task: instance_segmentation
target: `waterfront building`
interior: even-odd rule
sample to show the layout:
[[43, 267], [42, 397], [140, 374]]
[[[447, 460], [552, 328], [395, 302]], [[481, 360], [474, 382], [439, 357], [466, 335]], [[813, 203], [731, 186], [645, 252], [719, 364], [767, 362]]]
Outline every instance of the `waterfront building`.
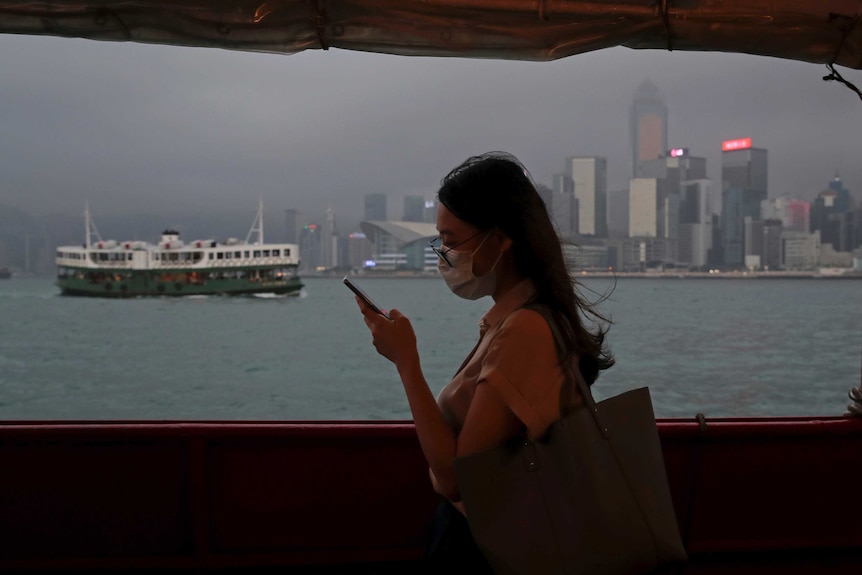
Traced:
[[364, 212], [366, 221], [383, 221], [387, 220], [387, 195], [380, 193], [373, 193], [371, 194], [366, 194], [364, 198]]
[[344, 258], [340, 263], [340, 266], [356, 270], [364, 268], [367, 264], [373, 260], [373, 246], [364, 233], [360, 232], [355, 232], [348, 234], [344, 240], [344, 247], [342, 251]]
[[761, 262], [762, 268], [766, 270], [775, 270], [780, 268], [781, 264], [781, 239], [784, 228], [782, 221], [777, 219], [763, 219], [763, 250]]
[[745, 267], [749, 269], [759, 269], [762, 267], [763, 241], [764, 231], [763, 220], [755, 219], [747, 215], [744, 219], [744, 238], [745, 250], [744, 255]]
[[632, 155], [632, 177], [642, 177], [639, 169], [642, 162], [657, 159], [663, 155], [668, 148], [668, 112], [662, 96], [658, 88], [650, 80], [646, 80], [635, 90], [633, 103], [630, 110], [630, 136]]
[[367, 267], [382, 271], [408, 270], [415, 271], [436, 271], [438, 259], [427, 242], [438, 235], [435, 224], [421, 222], [365, 221], [360, 223], [360, 228], [372, 245], [370, 262]]
[[577, 233], [582, 236], [590, 236], [598, 238], [607, 238], [607, 160], [602, 157], [583, 157], [573, 156], [566, 159], [566, 176], [571, 180], [574, 187], [574, 195], [577, 200]]
[[614, 268], [616, 264], [616, 249], [612, 246], [606, 245], [602, 243], [586, 243], [582, 244], [563, 244], [564, 256], [569, 270], [576, 272], [589, 271], [606, 271], [610, 268]]
[[768, 196], [768, 150], [753, 147], [751, 137], [734, 140], [727, 140], [722, 143], [722, 226], [724, 264], [730, 267], [739, 267], [744, 265], [745, 248], [744, 241], [744, 221], [746, 217], [761, 220], [760, 206], [762, 201]]
[[618, 255], [619, 267], [624, 271], [643, 271], [647, 269], [661, 268], [673, 261], [673, 255], [676, 251], [675, 241], [662, 238], [631, 237], [622, 241], [620, 253]]
[[792, 230], [784, 230], [781, 235], [781, 248], [780, 253], [782, 269], [808, 270], [816, 268], [819, 263], [819, 256], [821, 249], [819, 231], [809, 233]]

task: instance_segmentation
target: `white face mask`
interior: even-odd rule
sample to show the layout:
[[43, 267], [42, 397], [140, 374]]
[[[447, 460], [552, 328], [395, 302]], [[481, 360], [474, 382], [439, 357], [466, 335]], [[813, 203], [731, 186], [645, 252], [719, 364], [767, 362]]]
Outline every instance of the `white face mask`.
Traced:
[[453, 250], [446, 251], [446, 256], [453, 265], [448, 265], [441, 259], [438, 263], [438, 268], [444, 280], [452, 292], [460, 297], [470, 300], [474, 300], [493, 294], [496, 288], [496, 276], [494, 269], [502, 255], [501, 251], [491, 268], [485, 275], [476, 277], [473, 273], [473, 256], [479, 250], [490, 235], [490, 231], [473, 252], [461, 252]]

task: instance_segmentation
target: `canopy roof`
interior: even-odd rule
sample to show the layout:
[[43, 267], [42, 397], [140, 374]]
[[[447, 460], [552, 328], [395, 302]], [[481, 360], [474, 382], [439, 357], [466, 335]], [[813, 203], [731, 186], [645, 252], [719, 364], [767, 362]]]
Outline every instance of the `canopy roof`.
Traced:
[[862, 70], [862, 0], [595, 0], [586, 2], [566, 0], [56, 0], [0, 0], [0, 33], [43, 35], [283, 53], [332, 48], [415, 56], [447, 56], [545, 61], [612, 46], [649, 49], [738, 52], [820, 63], [832, 63]]
[[370, 237], [374, 235], [377, 230], [394, 237], [397, 242], [403, 246], [417, 241], [424, 240], [426, 241], [438, 235], [436, 225], [432, 223], [409, 222], [397, 221], [364, 221], [360, 223], [360, 227], [365, 234]]

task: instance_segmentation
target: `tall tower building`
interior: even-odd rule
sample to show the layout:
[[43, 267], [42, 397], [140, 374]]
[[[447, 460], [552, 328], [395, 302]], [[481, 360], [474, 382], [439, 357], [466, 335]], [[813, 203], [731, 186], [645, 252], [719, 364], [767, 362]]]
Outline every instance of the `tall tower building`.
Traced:
[[337, 267], [338, 263], [338, 250], [337, 231], [335, 214], [331, 206], [328, 206], [325, 212], [325, 220], [321, 234], [321, 258], [320, 265], [327, 268]]
[[710, 251], [713, 247], [713, 216], [711, 206], [711, 181], [705, 178], [685, 181], [682, 188], [679, 222], [678, 262], [687, 264], [692, 267], [702, 268], [708, 265]]
[[633, 164], [632, 169], [632, 177], [650, 177], [640, 173], [639, 169], [642, 162], [659, 158], [665, 155], [668, 149], [668, 112], [660, 91], [651, 81], [645, 80], [637, 89], [634, 94], [634, 99], [630, 112], [630, 132]]
[[301, 258], [300, 270], [314, 270], [323, 266], [321, 233], [322, 229], [316, 224], [312, 223], [304, 226], [301, 232], [299, 246]]
[[852, 206], [851, 205], [850, 194], [848, 189], [844, 188], [843, 183], [839, 175], [836, 173], [835, 177], [829, 182], [828, 186], [829, 190], [836, 193], [836, 198], [835, 207], [836, 211], [840, 213], [850, 211]]
[[810, 232], [810, 216], [811, 206], [810, 202], [803, 200], [790, 200], [787, 207], [787, 221], [783, 223], [786, 228], [801, 232]]
[[423, 197], [418, 195], [409, 195], [404, 197], [404, 210], [403, 212], [402, 221], [409, 222], [424, 222], [424, 215], [425, 201]]
[[768, 197], [768, 153], [766, 149], [753, 148], [751, 138], [724, 141], [722, 145], [722, 241], [725, 266], [740, 267], [744, 265], [745, 245], [745, 217], [761, 220], [761, 202]]
[[378, 193], [373, 193], [371, 194], [366, 194], [364, 198], [365, 214], [365, 221], [387, 221], [387, 198], [386, 194]]
[[578, 234], [582, 236], [591, 236], [599, 238], [607, 238], [607, 163], [604, 157], [568, 157], [566, 175], [570, 178], [574, 186], [574, 195], [577, 200]]
[[298, 210], [294, 209], [286, 209], [285, 213], [286, 242], [299, 245], [303, 227], [302, 215]]
[[662, 186], [662, 180], [655, 178], [634, 178], [630, 180], [629, 195], [629, 222], [628, 227], [630, 237], [648, 237], [655, 238], [660, 237], [658, 226], [659, 222], [658, 212], [663, 193]]
[[575, 238], [578, 234], [578, 203], [574, 193], [574, 183], [569, 175], [565, 173], [554, 174], [553, 187], [551, 201], [547, 206], [561, 238], [568, 240]]

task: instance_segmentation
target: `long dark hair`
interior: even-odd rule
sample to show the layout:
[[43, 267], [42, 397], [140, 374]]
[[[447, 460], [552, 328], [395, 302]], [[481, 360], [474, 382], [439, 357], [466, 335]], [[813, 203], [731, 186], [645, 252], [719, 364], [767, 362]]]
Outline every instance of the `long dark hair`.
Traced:
[[[492, 152], [469, 158], [443, 178], [438, 195], [438, 200], [458, 218], [483, 230], [498, 228], [511, 239], [515, 264], [520, 275], [532, 280], [537, 290], [536, 301], [549, 307], [564, 340], [567, 352], [578, 356], [580, 369], [586, 381], [592, 385], [600, 371], [613, 366], [614, 360], [604, 341], [609, 320], [597, 312], [592, 304], [581, 295], [578, 282], [570, 274], [567, 268], [561, 241], [551, 221], [548, 210], [526, 169], [514, 156], [503, 152]], [[587, 314], [596, 326], [592, 332], [584, 324]]]

